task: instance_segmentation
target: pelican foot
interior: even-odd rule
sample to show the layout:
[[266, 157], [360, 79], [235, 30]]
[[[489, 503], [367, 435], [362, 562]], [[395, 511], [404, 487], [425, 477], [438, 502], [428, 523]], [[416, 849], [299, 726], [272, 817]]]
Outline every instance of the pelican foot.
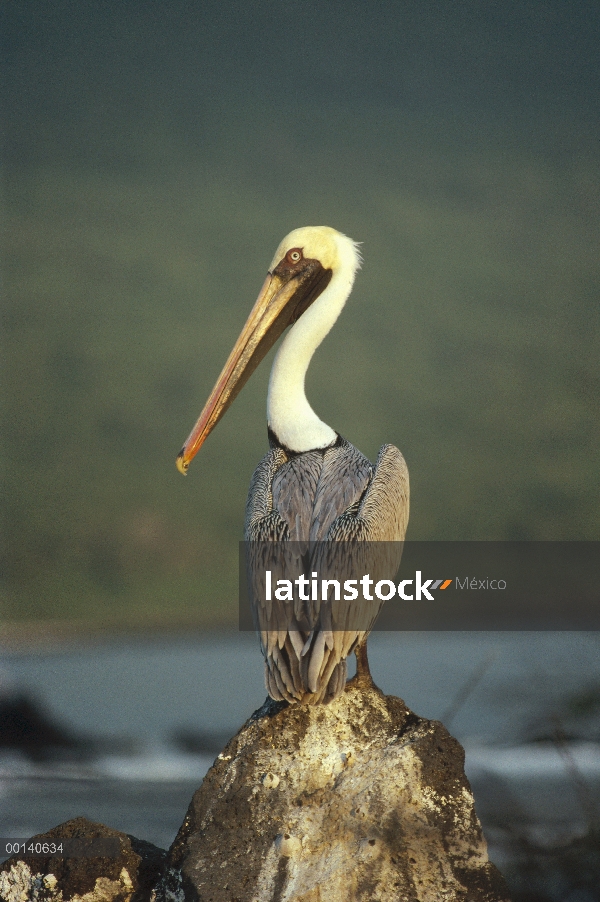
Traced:
[[354, 652], [356, 657], [357, 666], [355, 675], [347, 684], [347, 686], [358, 687], [367, 689], [372, 688], [379, 691], [372, 678], [369, 665], [367, 653], [366, 640], [364, 643], [356, 647]]

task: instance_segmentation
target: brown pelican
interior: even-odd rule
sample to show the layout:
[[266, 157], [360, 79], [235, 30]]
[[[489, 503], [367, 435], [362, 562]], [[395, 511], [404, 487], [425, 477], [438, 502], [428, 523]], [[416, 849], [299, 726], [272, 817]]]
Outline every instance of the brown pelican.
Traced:
[[[305, 376], [313, 354], [336, 321], [350, 293], [361, 260], [355, 242], [330, 227], [309, 227], [293, 230], [279, 245], [256, 303], [197, 422], [176, 460], [179, 471], [185, 474], [193, 457], [265, 355], [287, 327], [291, 326], [276, 354], [270, 377], [267, 408], [270, 450], [257, 467], [251, 482], [246, 509], [245, 532], [246, 541], [338, 543], [357, 540], [361, 542], [403, 542], [409, 514], [409, 484], [407, 467], [399, 450], [390, 444], [382, 446], [375, 465], [316, 415], [305, 396]], [[382, 602], [377, 602], [368, 623], [354, 624], [348, 629], [331, 629], [331, 621], [304, 633], [296, 623], [268, 622], [265, 612], [258, 610], [267, 689], [272, 699], [309, 704], [330, 700], [342, 693], [346, 682], [346, 657], [355, 650], [358, 678], [369, 678], [365, 639]]]

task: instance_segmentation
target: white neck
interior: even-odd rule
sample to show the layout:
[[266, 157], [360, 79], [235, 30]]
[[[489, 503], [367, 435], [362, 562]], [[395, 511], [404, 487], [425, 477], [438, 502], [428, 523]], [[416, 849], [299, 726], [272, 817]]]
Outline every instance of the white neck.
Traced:
[[342, 266], [334, 273], [328, 286], [285, 336], [275, 358], [270, 376], [267, 405], [268, 424], [280, 442], [291, 450], [298, 452], [327, 447], [337, 439], [336, 432], [319, 418], [310, 406], [305, 394], [305, 376], [314, 352], [331, 329], [338, 317], [351, 291], [357, 263], [353, 257], [352, 266]]

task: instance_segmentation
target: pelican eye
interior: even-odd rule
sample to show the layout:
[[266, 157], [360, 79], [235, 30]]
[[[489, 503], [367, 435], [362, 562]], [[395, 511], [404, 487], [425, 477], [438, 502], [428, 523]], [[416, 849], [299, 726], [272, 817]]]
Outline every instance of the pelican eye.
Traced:
[[291, 264], [297, 264], [302, 258], [303, 254], [301, 248], [292, 248], [286, 255], [286, 261]]

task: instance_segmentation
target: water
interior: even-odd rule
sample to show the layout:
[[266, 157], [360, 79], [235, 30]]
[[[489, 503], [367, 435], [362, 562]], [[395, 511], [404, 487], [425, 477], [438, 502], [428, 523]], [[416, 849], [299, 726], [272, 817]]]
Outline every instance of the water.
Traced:
[[[168, 848], [193, 796], [218, 749], [264, 701], [261, 658], [254, 635], [222, 633], [189, 638], [117, 642], [66, 648], [44, 653], [4, 653], [3, 682], [35, 696], [52, 719], [79, 734], [103, 738], [103, 749], [90, 761], [32, 763], [13, 751], [0, 757], [0, 836], [26, 837], [80, 814]], [[372, 672], [384, 692], [400, 696], [421, 716], [443, 720], [466, 748], [466, 769], [473, 785], [477, 808], [497, 859], [502, 859], [499, 829], [507, 818], [517, 818], [537, 835], [556, 839], [585, 832], [591, 806], [600, 801], [600, 749], [593, 703], [591, 716], [582, 717], [575, 704], [600, 684], [599, 640], [597, 634], [575, 633], [374, 633], [369, 642]], [[179, 738], [184, 735], [197, 737], [210, 748], [192, 753]], [[563, 743], [529, 741], [551, 736], [559, 728], [570, 737]]]

